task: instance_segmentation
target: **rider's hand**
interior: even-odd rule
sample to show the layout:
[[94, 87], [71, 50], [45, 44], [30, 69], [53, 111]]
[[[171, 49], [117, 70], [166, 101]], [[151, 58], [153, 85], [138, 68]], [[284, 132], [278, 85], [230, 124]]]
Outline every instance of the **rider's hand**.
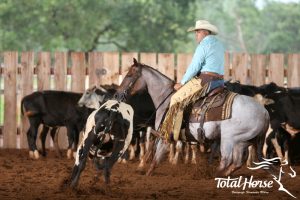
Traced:
[[174, 85], [174, 89], [177, 90], [181, 88], [182, 86], [182, 84], [181, 83], [177, 83]]

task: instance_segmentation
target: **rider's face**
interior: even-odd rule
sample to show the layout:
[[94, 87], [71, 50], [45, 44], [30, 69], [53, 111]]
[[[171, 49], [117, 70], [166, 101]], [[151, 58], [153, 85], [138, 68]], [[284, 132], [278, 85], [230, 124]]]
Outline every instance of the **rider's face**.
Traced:
[[195, 38], [197, 43], [200, 43], [203, 39], [203, 38], [209, 34], [207, 30], [201, 29], [197, 30], [195, 32]]

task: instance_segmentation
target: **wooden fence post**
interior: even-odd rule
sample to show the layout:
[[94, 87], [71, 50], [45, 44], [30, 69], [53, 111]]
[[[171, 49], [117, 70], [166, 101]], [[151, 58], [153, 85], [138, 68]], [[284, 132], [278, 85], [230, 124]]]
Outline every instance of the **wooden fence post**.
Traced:
[[89, 88], [96, 85], [96, 86], [100, 86], [102, 80], [105, 75], [105, 70], [103, 70], [103, 54], [100, 52], [89, 52], [88, 56], [89, 56], [88, 62], [89, 74]]
[[[50, 52], [40, 52], [38, 55], [38, 60], [36, 68], [37, 70], [37, 77], [38, 91], [46, 90], [50, 90], [50, 79], [51, 61], [51, 56]], [[46, 148], [49, 148], [50, 146], [50, 134], [46, 139]], [[40, 141], [41, 140], [37, 139], [36, 143], [40, 145], [38, 146], [41, 146]], [[39, 138], [40, 132], [40, 130], [38, 136], [37, 138]], [[41, 128], [40, 126], [39, 130]]]
[[18, 62], [18, 53], [16, 52], [5, 52], [4, 55], [4, 86], [5, 84], [4, 93], [4, 116], [3, 139], [3, 144], [4, 148], [16, 148], [17, 146], [16, 140], [17, 132], [16, 109], [16, 100], [17, 102], [16, 96], [17, 92], [16, 83], [17, 70]]
[[50, 52], [40, 52], [38, 55], [37, 73], [38, 91], [45, 90], [49, 90], [50, 88], [50, 79], [51, 57]]
[[103, 66], [101, 66], [106, 72], [105, 76], [103, 76], [103, 80], [101, 80], [101, 84], [119, 84], [119, 66], [120, 68], [119, 53], [117, 52], [106, 52], [104, 53], [103, 54]]
[[[58, 90], [66, 91], [67, 89], [67, 74], [68, 60], [68, 56], [67, 52], [55, 52], [54, 57], [54, 75], [55, 85], [55, 89]], [[68, 143], [67, 132], [66, 127], [60, 127], [58, 132], [55, 134], [57, 134], [56, 137], [58, 137], [58, 145], [60, 149], [67, 149], [68, 145]]]
[[230, 64], [231, 64], [230, 58], [230, 54], [229, 52], [225, 52], [224, 57], [224, 80], [228, 80], [230, 79], [232, 75], [231, 72], [231, 68]]
[[259, 86], [265, 84], [266, 80], [266, 56], [264, 55], [252, 55], [251, 58], [251, 66], [250, 73], [251, 83], [254, 85]]
[[82, 52], [72, 52], [71, 54], [72, 68], [71, 66], [72, 76], [72, 83], [71, 85], [72, 91], [81, 93], [85, 91], [85, 85], [86, 71], [85, 54]]
[[[33, 82], [34, 62], [34, 52], [24, 52], [22, 53], [21, 54], [21, 94], [22, 98], [27, 95], [33, 92]], [[27, 131], [29, 127], [29, 123], [28, 118], [22, 115], [21, 114], [20, 141], [20, 147], [21, 149], [25, 148], [28, 149], [27, 135]], [[23, 109], [21, 105], [20, 107], [22, 109]]]
[[270, 57], [268, 73], [268, 78], [269, 82], [274, 82], [278, 85], [280, 86], [284, 86], [284, 55], [282, 54], [270, 54]]
[[55, 57], [54, 64], [54, 75], [55, 85], [55, 89], [58, 90], [66, 91], [67, 89], [67, 63], [68, 57], [67, 52], [55, 52], [54, 59]]
[[234, 79], [239, 81], [243, 84], [248, 84], [249, 81], [248, 80], [247, 71], [248, 73], [248, 58], [249, 60], [248, 54], [244, 53], [235, 53], [233, 54], [232, 65], [232, 75]]
[[166, 53], [159, 53], [158, 56], [158, 71], [159, 71], [163, 74], [167, 76], [173, 80], [174, 80], [175, 76], [175, 67], [174, 58], [174, 54]]
[[155, 53], [140, 53], [140, 62], [151, 67], [155, 69], [157, 69], [157, 54]]
[[133, 63], [133, 59], [134, 57], [137, 61], [138, 59], [138, 53], [136, 52], [126, 52], [121, 54], [121, 71], [120, 84], [121, 82], [122, 81], [124, 76], [126, 75], [128, 70]]
[[181, 54], [177, 54], [177, 63], [176, 78], [176, 82], [180, 82], [181, 81], [183, 76], [186, 71], [186, 70], [191, 62], [192, 58], [193, 55], [191, 54], [187, 54], [179, 53]]
[[300, 54], [292, 54], [288, 55], [288, 62], [287, 77], [288, 75], [287, 83], [288, 87], [299, 87], [300, 85]]

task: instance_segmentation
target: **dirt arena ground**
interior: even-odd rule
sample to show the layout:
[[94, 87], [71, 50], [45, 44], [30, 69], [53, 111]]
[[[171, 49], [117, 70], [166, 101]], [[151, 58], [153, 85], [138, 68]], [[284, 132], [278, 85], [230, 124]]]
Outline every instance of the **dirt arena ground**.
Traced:
[[[291, 199], [293, 198], [284, 192], [278, 190], [279, 186], [274, 181], [272, 189], [246, 189], [242, 195], [242, 189], [217, 189], [217, 182], [212, 175], [214, 167], [204, 165], [205, 158], [201, 158], [198, 165], [190, 165], [180, 164], [177, 166], [173, 166], [165, 162], [157, 168], [153, 176], [149, 177], [140, 172], [136, 172], [137, 161], [133, 161], [126, 164], [116, 164], [112, 170], [111, 185], [105, 186], [102, 176], [98, 182], [94, 181], [95, 170], [91, 163], [87, 163], [86, 169], [82, 174], [77, 190], [72, 190], [66, 187], [66, 182], [70, 175], [74, 160], [61, 159], [56, 157], [54, 152], [50, 151], [48, 157], [37, 160], [30, 160], [28, 157], [28, 152], [24, 150], [0, 150], [0, 199], [33, 199], [37, 200], [52, 199], [62, 199], [66, 200], [73, 199], [146, 199], [231, 199]], [[297, 173], [296, 177], [292, 179], [286, 175], [282, 178], [283, 186], [300, 199], [300, 166], [293, 166]], [[272, 177], [262, 170], [252, 171], [244, 167], [233, 175], [236, 177], [250, 178], [252, 174], [254, 180], [272, 180]]]

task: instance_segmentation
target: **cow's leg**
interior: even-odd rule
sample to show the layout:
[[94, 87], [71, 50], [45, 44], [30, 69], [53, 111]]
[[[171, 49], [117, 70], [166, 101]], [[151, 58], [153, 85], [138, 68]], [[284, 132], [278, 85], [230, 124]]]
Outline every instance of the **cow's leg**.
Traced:
[[37, 149], [36, 142], [37, 135], [38, 131], [38, 128], [40, 124], [40, 120], [39, 117], [31, 117], [29, 118], [30, 126], [27, 132], [27, 138], [29, 149], [29, 157], [34, 159], [38, 159], [39, 157], [39, 153]]
[[264, 143], [263, 148], [263, 157], [267, 158], [268, 143], [267, 139], [268, 139], [270, 135], [274, 135], [273, 129], [272, 129], [270, 125], [269, 126], [269, 127], [266, 134]]
[[189, 145], [191, 144], [186, 142], [185, 148], [185, 152], [184, 163], [187, 164], [188, 164], [189, 160], [189, 156], [190, 154], [189, 150], [191, 145]]
[[[148, 151], [148, 147], [146, 146], [150, 145], [148, 143], [148, 138], [149, 140], [147, 133], [148, 135], [148, 131], [149, 127], [148, 127], [146, 132], [142, 131], [140, 133], [140, 154], [139, 158], [140, 162], [137, 168], [137, 170], [143, 170], [145, 166], [145, 154], [146, 156], [145, 152]], [[150, 138], [150, 134], [149, 132], [149, 136]], [[150, 130], [151, 132], [151, 129]]]
[[197, 149], [197, 143], [191, 143], [191, 149], [192, 155], [191, 162], [192, 164], [196, 164], [197, 163], [196, 159]]
[[201, 143], [199, 146], [199, 149], [201, 153], [204, 153], [205, 152], [205, 148], [204, 144]]
[[75, 129], [77, 128], [72, 125], [67, 125], [67, 129], [68, 141], [69, 145], [68, 143], [67, 157], [68, 159], [72, 159], [73, 151], [73, 147], [72, 149], [75, 140], [75, 136], [76, 132]]
[[111, 170], [114, 164], [118, 159], [120, 156], [120, 152], [124, 146], [124, 141], [120, 141], [116, 140], [115, 139], [114, 146], [111, 156], [107, 158], [105, 158], [104, 163], [104, 172], [103, 170], [104, 180], [107, 185], [108, 183], [109, 185], [110, 181]]
[[151, 134], [152, 127], [147, 127], [146, 136], [146, 140], [145, 138], [146, 142], [145, 140], [146, 146], [146, 151], [150, 150], [149, 149], [150, 142]]
[[73, 131], [74, 136], [74, 140], [73, 153], [73, 157], [75, 158], [76, 157], [77, 147], [78, 149], [79, 140], [80, 132], [77, 127], [74, 127], [74, 133]]
[[82, 171], [85, 167], [87, 158], [89, 153], [90, 148], [92, 145], [95, 138], [95, 136], [92, 131], [90, 132], [89, 132], [87, 137], [82, 141], [77, 151], [75, 161], [75, 165], [73, 166], [72, 175], [71, 173], [70, 187], [73, 188], [77, 186], [80, 176], [80, 175]]
[[130, 144], [129, 147], [129, 152], [130, 152], [129, 156], [129, 160], [133, 160], [135, 157], [135, 145], [137, 144]]
[[144, 157], [145, 153], [145, 143], [140, 143], [139, 145], [140, 147], [140, 151], [139, 158], [141, 161], [142, 157]]
[[175, 147], [176, 151], [176, 152], [172, 162], [173, 165], [176, 165], [178, 162], [178, 158], [180, 153], [182, 153], [182, 148], [183, 144], [182, 141], [177, 141], [176, 144], [176, 149]]
[[42, 152], [41, 152], [44, 157], [46, 156], [46, 152], [45, 143], [46, 139], [49, 129], [50, 128], [45, 125], [43, 125], [43, 128], [40, 136], [42, 147]]
[[56, 150], [56, 154], [58, 157], [62, 157], [62, 154], [59, 147], [58, 142], [58, 134], [57, 134], [59, 130], [59, 128], [55, 127], [51, 129], [50, 134], [53, 141], [55, 152]]
[[175, 156], [174, 153], [175, 155], [174, 150], [174, 144], [175, 146], [174, 141], [171, 141], [169, 148], [169, 157], [168, 155], [169, 159], [169, 162], [172, 163]]
[[145, 154], [145, 148], [146, 132], [144, 131], [140, 131], [139, 139], [140, 137], [139, 142], [140, 151], [139, 154], [139, 160], [143, 159], [142, 158]]
[[277, 156], [281, 159], [281, 163], [283, 161], [283, 157], [282, 150], [280, 146], [276, 137], [272, 139], [271, 140], [271, 141], [275, 149]]
[[284, 142], [283, 146], [284, 154], [283, 162], [288, 162], [290, 164], [291, 159], [290, 161], [289, 156], [289, 146], [287, 138]]

